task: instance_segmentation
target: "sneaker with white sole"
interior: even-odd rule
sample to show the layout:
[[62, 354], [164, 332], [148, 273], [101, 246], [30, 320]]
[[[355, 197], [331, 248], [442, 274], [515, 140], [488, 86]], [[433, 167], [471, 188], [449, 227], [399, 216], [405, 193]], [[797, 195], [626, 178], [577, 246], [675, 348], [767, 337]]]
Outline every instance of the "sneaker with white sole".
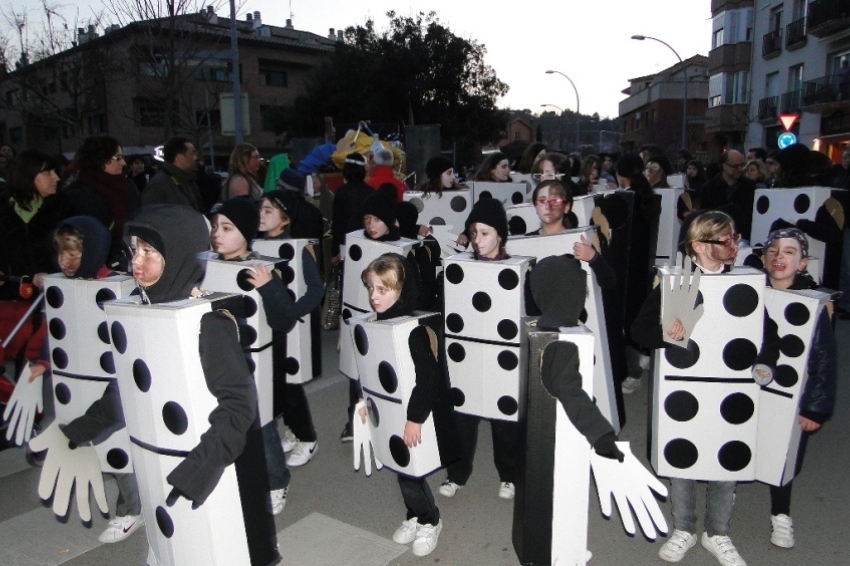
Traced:
[[788, 515], [782, 514], [771, 516], [772, 531], [770, 541], [774, 545], [783, 548], [792, 548], [795, 542], [794, 537], [793, 524], [791, 519]]
[[415, 540], [418, 527], [418, 522], [416, 517], [404, 521], [398, 529], [394, 532], [392, 537], [395, 542], [399, 544], [409, 544]]
[[630, 377], [625, 378], [621, 385], [623, 395], [624, 394], [631, 394], [640, 389], [641, 387], [641, 379], [628, 376]]
[[661, 548], [659, 552], [659, 557], [664, 560], [670, 562], [680, 562], [689, 549], [694, 547], [697, 541], [697, 535], [682, 530], [676, 529], [671, 535]]
[[116, 517], [109, 522], [108, 526], [98, 538], [101, 543], [115, 543], [124, 540], [145, 523], [142, 515], [129, 515], [125, 516]]
[[440, 486], [438, 491], [442, 496], [450, 498], [456, 495], [457, 491], [463, 488], [463, 486], [455, 483], [447, 479]]
[[273, 515], [278, 515], [284, 510], [288, 493], [288, 487], [282, 489], [272, 490], [270, 491], [271, 509]]
[[706, 533], [702, 533], [701, 544], [705, 548], [713, 555], [722, 566], [746, 566], [746, 561], [740, 556], [729, 536], [717, 535], [709, 537]]
[[413, 554], [417, 556], [425, 556], [431, 553], [436, 548], [443, 525], [441, 519], [436, 526], [428, 524], [418, 526], [416, 533], [416, 537], [411, 547]]
[[317, 441], [309, 442], [303, 442], [299, 441], [288, 456], [286, 460], [287, 465], [291, 467], [296, 467], [304, 465], [311, 461], [318, 449], [318, 445]]
[[353, 425], [350, 420], [345, 426], [340, 436], [340, 442], [342, 443], [353, 442]]
[[514, 499], [515, 495], [515, 485], [511, 482], [502, 482], [499, 489], [498, 494], [500, 498], [508, 500]]
[[285, 453], [291, 452], [296, 446], [298, 442], [298, 439], [291, 430], [287, 428], [285, 432], [281, 438], [281, 442], [282, 448]]

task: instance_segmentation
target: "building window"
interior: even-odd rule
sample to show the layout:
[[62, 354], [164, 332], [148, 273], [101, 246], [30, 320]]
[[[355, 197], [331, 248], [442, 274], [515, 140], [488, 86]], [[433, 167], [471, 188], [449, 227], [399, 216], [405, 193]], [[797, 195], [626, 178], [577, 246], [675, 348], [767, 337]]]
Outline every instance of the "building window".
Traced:
[[[213, 82], [232, 82], [232, 66], [231, 62], [222, 60], [212, 60], [197, 64], [194, 73], [194, 78], [197, 80]], [[241, 64], [240, 71], [241, 73]]]
[[712, 41], [712, 49], [715, 49], [723, 45], [724, 32], [723, 27], [719, 29], [714, 31]]
[[108, 131], [107, 124], [107, 117], [105, 113], [104, 113], [88, 117], [88, 126], [90, 135], [105, 133]]
[[722, 103], [723, 83], [723, 73], [719, 73], [711, 76], [709, 79], [709, 89], [708, 104], [709, 108], [718, 106]]
[[13, 127], [9, 129], [9, 139], [11, 144], [20, 143], [23, 141], [23, 127]]
[[804, 64], [799, 64], [789, 68], [788, 77], [787, 90], [790, 92], [802, 89]]
[[20, 93], [18, 89], [14, 89], [6, 92], [5, 99], [6, 99], [6, 103], [9, 107], [16, 108], [20, 107]]
[[165, 112], [164, 105], [159, 101], [143, 99], [138, 99], [133, 102], [136, 109], [136, 117], [137, 121], [140, 126], [160, 126], [164, 124]]
[[288, 79], [286, 71], [270, 69], [266, 69], [261, 67], [259, 72], [260, 74], [260, 81], [261, 85], [275, 87], [288, 87]]
[[138, 63], [138, 71], [140, 75], [144, 76], [163, 77], [168, 75], [168, 67], [164, 57], [160, 56], [156, 56], [153, 60], [147, 59], [140, 60]]
[[782, 26], [782, 17], [783, 11], [781, 6], [772, 10], [771, 9], [769, 23], [770, 27], [769, 29], [773, 32], [781, 30]]

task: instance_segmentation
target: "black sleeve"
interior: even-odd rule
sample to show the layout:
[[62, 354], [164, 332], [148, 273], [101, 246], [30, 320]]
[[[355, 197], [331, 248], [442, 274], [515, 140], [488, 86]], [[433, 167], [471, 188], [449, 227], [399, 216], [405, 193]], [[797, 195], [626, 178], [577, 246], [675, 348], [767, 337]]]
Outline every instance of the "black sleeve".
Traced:
[[84, 415], [61, 427], [63, 433], [75, 444], [80, 445], [90, 442], [101, 441], [105, 440], [114, 432], [125, 426], [120, 396], [116, 380], [110, 380], [101, 398], [94, 402], [86, 411]]
[[279, 332], [287, 333], [294, 327], [299, 317], [293, 314], [293, 301], [287, 290], [285, 285], [274, 270], [272, 278], [267, 284], [256, 288], [262, 299], [266, 315], [267, 322], [272, 329]]
[[775, 370], [779, 355], [780, 339], [778, 333], [778, 326], [772, 319], [765, 309], [763, 327], [763, 338], [761, 347], [757, 357], [757, 363], [765, 365], [771, 368], [771, 370]]
[[671, 345], [663, 340], [663, 331], [661, 323], [661, 291], [659, 285], [652, 289], [644, 302], [631, 327], [631, 336], [641, 347], [649, 349], [665, 348]]
[[315, 310], [321, 302], [324, 295], [324, 286], [317, 262], [307, 248], [302, 249], [302, 267], [307, 288], [306, 293], [295, 301], [290, 310], [290, 315], [296, 318], [300, 318], [307, 315]]
[[836, 397], [837, 373], [837, 346], [834, 332], [825, 308], [821, 313], [817, 321], [807, 362], [808, 377], [800, 403], [800, 415], [821, 424], [825, 422], [833, 414]]
[[247, 432], [257, 416], [257, 394], [255, 384], [237, 337], [236, 324], [223, 312], [212, 312], [204, 315], [201, 321], [199, 352], [207, 388], [215, 397], [218, 403], [209, 416], [210, 427], [201, 436], [199, 443], [167, 477], [167, 482], [197, 504], [202, 504], [215, 488], [225, 468], [240, 456], [245, 446]]
[[531, 289], [531, 279], [530, 275], [531, 271], [530, 269], [526, 274], [523, 291], [523, 300], [524, 298], [526, 316], [540, 316], [542, 313], [534, 301]]
[[[433, 259], [434, 250], [428, 246], [424, 241], [415, 250], [415, 261], [419, 271], [422, 290], [421, 291], [419, 303], [419, 308], [423, 310], [434, 310], [436, 293], [435, 289], [436, 283], [436, 266]], [[439, 261], [439, 252], [437, 252], [437, 261]]]
[[333, 204], [333, 211], [331, 228], [332, 242], [332, 246], [331, 255], [334, 256], [340, 253], [340, 246], [344, 244], [347, 232], [347, 226], [349, 215], [349, 207], [346, 187], [344, 186], [336, 192]]
[[601, 289], [615, 289], [617, 282], [616, 273], [607, 260], [602, 257], [601, 253], [597, 252], [593, 259], [588, 264], [596, 278], [597, 283]]
[[413, 359], [416, 377], [416, 384], [413, 389], [407, 408], [407, 420], [421, 424], [427, 419], [435, 403], [438, 389], [439, 366], [432, 352], [427, 331], [424, 326], [419, 326], [411, 332], [408, 341], [411, 355]]

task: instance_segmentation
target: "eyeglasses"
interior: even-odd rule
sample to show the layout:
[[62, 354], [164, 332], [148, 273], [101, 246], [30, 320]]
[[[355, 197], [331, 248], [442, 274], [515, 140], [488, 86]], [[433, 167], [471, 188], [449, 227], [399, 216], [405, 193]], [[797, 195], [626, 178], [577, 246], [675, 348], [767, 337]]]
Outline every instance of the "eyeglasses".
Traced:
[[537, 181], [544, 180], [550, 180], [555, 179], [560, 180], [565, 174], [532, 174], [532, 178]]
[[724, 165], [728, 166], [734, 169], [744, 168], [744, 163], [735, 164], [725, 163]]
[[720, 245], [729, 248], [736, 248], [741, 240], [741, 234], [733, 234], [731, 238], [724, 240], [698, 240], [702, 243]]
[[535, 204], [541, 206], [546, 206], [547, 204], [551, 206], [556, 207], [564, 205], [565, 201], [563, 198], [558, 197], [550, 198], [543, 197], [539, 197], [535, 200]]
[[116, 162], [125, 160], [123, 154], [117, 154], [113, 156], [112, 155], [111, 159]]

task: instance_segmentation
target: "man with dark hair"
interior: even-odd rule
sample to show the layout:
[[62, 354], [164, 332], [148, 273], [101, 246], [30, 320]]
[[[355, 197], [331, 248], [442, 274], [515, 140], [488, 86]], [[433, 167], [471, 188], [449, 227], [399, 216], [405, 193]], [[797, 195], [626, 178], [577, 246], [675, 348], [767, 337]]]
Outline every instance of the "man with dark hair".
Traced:
[[180, 204], [188, 206], [202, 213], [204, 212], [204, 203], [197, 184], [195, 173], [196, 164], [198, 160], [198, 153], [194, 145], [188, 139], [181, 137], [175, 137], [168, 140], [164, 147], [164, 162], [160, 164], [159, 169], [146, 186], [142, 196], [144, 206], [155, 204]]
[[706, 182], [699, 190], [699, 194], [702, 210], [720, 210], [732, 216], [739, 231], [745, 239], [749, 240], [754, 199], [755, 184], [743, 175], [744, 157], [742, 153], [736, 150], [727, 150], [720, 156], [720, 173]]
[[756, 147], [748, 149], [747, 154], [747, 161], [758, 160], [765, 164], [767, 156], [767, 153], [765, 149], [760, 147]]

